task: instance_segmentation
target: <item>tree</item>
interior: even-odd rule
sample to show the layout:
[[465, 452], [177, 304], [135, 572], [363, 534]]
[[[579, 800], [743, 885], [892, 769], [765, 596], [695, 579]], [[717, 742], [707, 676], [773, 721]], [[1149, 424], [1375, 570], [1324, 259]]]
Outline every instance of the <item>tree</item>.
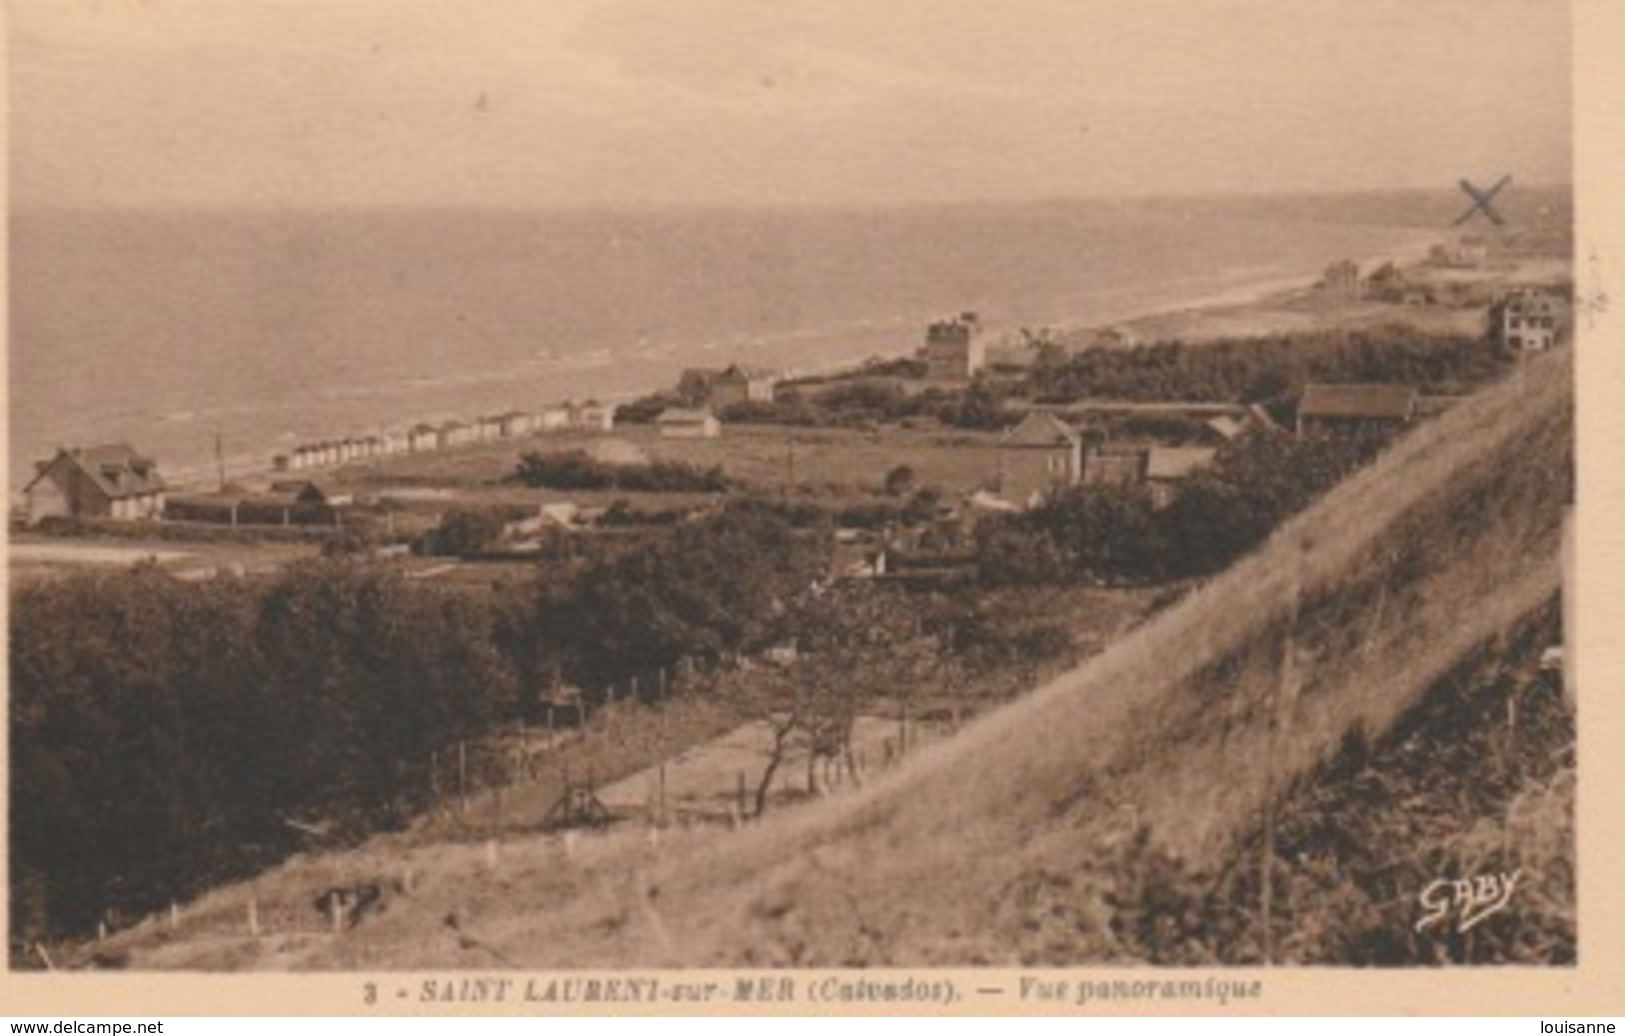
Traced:
[[786, 611], [782, 631], [797, 644], [797, 659], [787, 672], [755, 682], [752, 708], [767, 724], [771, 733], [767, 762], [757, 782], [754, 798], [756, 814], [764, 813], [774, 779], [793, 750], [806, 752], [810, 777], [820, 762], [834, 759], [856, 776], [851, 739], [858, 717], [889, 699], [897, 708], [906, 708], [914, 688], [940, 674], [945, 664], [938, 638], [922, 632], [916, 602], [908, 595], [867, 583], [847, 583], [830, 586], [818, 585], [798, 596]]
[[460, 508], [450, 509], [443, 517], [438, 527], [429, 534], [430, 552], [438, 555], [461, 556], [479, 553], [488, 550], [502, 538], [507, 524], [507, 518], [503, 510], [495, 508]]
[[914, 489], [917, 480], [914, 469], [906, 464], [901, 464], [894, 467], [886, 474], [883, 485], [885, 493], [890, 496], [897, 497], [906, 495]]

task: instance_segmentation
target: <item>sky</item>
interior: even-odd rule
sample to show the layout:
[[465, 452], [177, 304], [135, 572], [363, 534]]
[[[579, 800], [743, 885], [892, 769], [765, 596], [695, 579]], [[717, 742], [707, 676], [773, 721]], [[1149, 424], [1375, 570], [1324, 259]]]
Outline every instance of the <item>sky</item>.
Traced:
[[1570, 14], [1565, 0], [727, 0], [9, 0], [10, 183], [14, 205], [263, 207], [361, 205], [875, 204], [1450, 186], [1460, 179], [1561, 183], [1570, 177]]

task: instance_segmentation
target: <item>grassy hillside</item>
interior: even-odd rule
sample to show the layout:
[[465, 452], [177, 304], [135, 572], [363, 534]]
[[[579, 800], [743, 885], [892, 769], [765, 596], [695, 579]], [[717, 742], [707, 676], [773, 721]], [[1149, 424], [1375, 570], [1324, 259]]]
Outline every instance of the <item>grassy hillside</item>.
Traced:
[[[629, 964], [826, 964], [1013, 963], [1030, 956], [1017, 939], [989, 942], [1038, 874], [1066, 874], [1104, 924], [1127, 908], [1113, 877], [1127, 847], [1194, 873], [1224, 868], [1259, 830], [1263, 809], [1357, 742], [1376, 743], [1468, 660], [1483, 657], [1545, 607], [1558, 589], [1560, 527], [1572, 490], [1572, 365], [1567, 353], [1546, 357], [1402, 440], [1374, 464], [1282, 529], [1260, 550], [1088, 663], [848, 796], [733, 834], [694, 832], [651, 843], [630, 833], [593, 841], [567, 856], [557, 840], [538, 838], [506, 846], [495, 868], [473, 847], [449, 847], [417, 854], [414, 888], [394, 896], [383, 911], [343, 935], [279, 940], [130, 934], [119, 946], [136, 967], [359, 967]], [[346, 872], [386, 875], [403, 861], [351, 859]], [[228, 888], [212, 898], [222, 912], [240, 908], [245, 890]], [[1079, 943], [1077, 961], [1092, 959], [1097, 949]]]

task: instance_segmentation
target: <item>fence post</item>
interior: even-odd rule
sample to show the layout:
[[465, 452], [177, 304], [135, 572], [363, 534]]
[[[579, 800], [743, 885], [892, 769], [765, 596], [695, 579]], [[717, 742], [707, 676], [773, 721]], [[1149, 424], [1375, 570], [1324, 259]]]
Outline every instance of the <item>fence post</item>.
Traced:
[[466, 812], [467, 802], [467, 770], [466, 741], [459, 740], [458, 745], [458, 786], [459, 812]]
[[179, 926], [180, 911], [176, 901], [172, 899], [169, 909], [169, 919], [171, 928], [175, 928]]
[[526, 780], [533, 779], [531, 771], [531, 754], [530, 750], [528, 724], [522, 716], [519, 721], [521, 763], [520, 772]]
[[663, 825], [667, 822], [667, 779], [666, 762], [663, 754], [657, 771], [658, 806], [660, 821]]
[[257, 896], [251, 895], [247, 907], [247, 922], [250, 936], [259, 936], [259, 922], [257, 904]]

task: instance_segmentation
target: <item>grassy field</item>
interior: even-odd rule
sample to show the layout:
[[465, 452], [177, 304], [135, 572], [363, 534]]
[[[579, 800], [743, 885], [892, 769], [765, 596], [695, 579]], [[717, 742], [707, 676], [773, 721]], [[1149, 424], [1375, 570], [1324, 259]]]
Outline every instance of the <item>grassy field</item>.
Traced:
[[14, 584], [39, 579], [50, 579], [85, 570], [120, 568], [150, 560], [169, 573], [185, 578], [199, 578], [216, 571], [260, 572], [270, 570], [296, 560], [318, 556], [319, 548], [315, 544], [197, 542], [85, 536], [68, 540], [14, 532], [9, 540], [9, 574]]
[[[759, 490], [778, 491], [789, 485], [800, 491], [843, 495], [879, 492], [886, 473], [902, 463], [914, 469], [918, 485], [934, 485], [952, 493], [971, 492], [997, 473], [996, 433], [929, 431], [890, 427], [874, 430], [790, 428], [766, 425], [728, 425], [718, 439], [661, 439], [652, 426], [627, 425], [603, 436], [633, 444], [655, 461], [682, 462], [706, 469], [719, 466], [727, 476]], [[552, 452], [583, 448], [594, 440], [576, 435], [558, 435], [467, 446], [435, 453], [387, 458], [335, 470], [333, 482], [360, 490], [389, 484], [476, 490], [492, 502], [536, 500], [543, 494], [507, 483], [524, 451]], [[546, 491], [549, 500], [566, 497], [588, 503], [606, 503], [616, 498], [660, 496], [678, 503], [695, 500], [696, 494], [630, 494], [626, 492]]]

